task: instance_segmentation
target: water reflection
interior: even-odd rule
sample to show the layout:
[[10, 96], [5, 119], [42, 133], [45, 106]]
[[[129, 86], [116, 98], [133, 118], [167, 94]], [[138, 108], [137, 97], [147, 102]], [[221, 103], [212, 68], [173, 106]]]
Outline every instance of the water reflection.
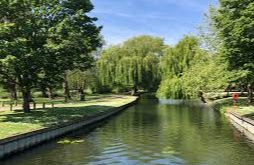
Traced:
[[248, 141], [241, 134], [239, 135], [226, 119], [223, 115], [208, 108], [197, 104], [187, 105], [189, 104], [177, 104], [171, 105], [159, 103], [154, 100], [144, 100], [139, 104], [132, 107], [118, 116], [113, 118], [86, 135], [83, 129], [62, 139], [71, 139], [71, 141], [79, 141], [79, 143], [72, 143], [62, 144], [58, 141], [54, 141], [4, 161], [0, 162], [1, 165], [16, 165], [18, 161], [20, 165], [56, 165], [60, 164], [65, 165], [78, 165], [89, 164], [93, 165], [100, 164], [181, 164], [204, 164], [213, 165], [217, 164], [222, 165], [240, 165], [238, 164], [250, 165], [254, 164], [253, 149]]

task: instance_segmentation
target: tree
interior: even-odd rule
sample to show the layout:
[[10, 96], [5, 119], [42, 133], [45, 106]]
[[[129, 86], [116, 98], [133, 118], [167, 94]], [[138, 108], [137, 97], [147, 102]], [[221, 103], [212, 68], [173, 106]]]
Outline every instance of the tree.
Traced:
[[214, 21], [213, 17], [216, 16], [217, 10], [215, 7], [211, 6], [209, 6], [209, 9], [207, 13], [205, 13], [204, 18], [202, 23], [198, 28], [199, 31], [198, 36], [199, 40], [201, 44], [201, 47], [212, 55], [216, 55], [219, 54], [222, 47], [222, 40], [218, 35], [218, 31], [215, 25], [215, 21]]
[[178, 44], [173, 48], [167, 47], [169, 48], [164, 49], [164, 54], [160, 61], [161, 72], [162, 72], [163, 77], [178, 76], [180, 75], [190, 67], [196, 59], [200, 58], [200, 55], [201, 57], [203, 52], [202, 52], [199, 46], [199, 42], [197, 38], [192, 36], [186, 36], [181, 40], [180, 40]]
[[234, 77], [237, 74], [227, 70], [227, 68], [226, 64], [221, 63], [218, 56], [211, 56], [206, 59], [207, 60], [202, 60], [197, 62], [192, 66], [184, 73], [182, 78], [183, 82], [183, 87], [185, 94], [186, 95], [190, 98], [195, 98], [199, 97], [199, 91], [202, 91], [202, 93], [217, 92], [224, 92], [224, 91], [227, 87], [229, 85], [230, 81], [233, 81]]
[[226, 0], [220, 0], [220, 5], [218, 9], [217, 13], [213, 18], [220, 37], [222, 38], [224, 50], [223, 49], [224, 59], [228, 62], [229, 70], [245, 71], [246, 75], [243, 79], [239, 79], [239, 81], [245, 81], [246, 86], [248, 86], [249, 102], [253, 102], [253, 97], [254, 75], [253, 77], [254, 69], [254, 58], [253, 49], [254, 39], [253, 41], [254, 35], [253, 31], [254, 27], [254, 19], [253, 21], [254, 13], [254, 2], [250, 0], [240, 0], [236, 1]]
[[162, 81], [159, 88], [157, 92], [158, 97], [163, 98], [184, 99], [189, 98], [191, 97], [189, 93], [185, 91], [184, 86], [184, 79], [183, 79], [185, 72], [186, 72], [194, 65], [200, 62], [201, 61], [203, 62], [208, 60], [209, 56], [207, 53], [200, 48], [199, 42], [197, 38], [192, 36], [185, 36], [175, 47], [171, 48], [169, 47], [164, 50], [164, 54], [161, 59], [160, 62], [160, 66], [162, 74]]
[[31, 89], [37, 86], [42, 77], [48, 77], [51, 83], [56, 79], [52, 76], [56, 73], [62, 75], [64, 71], [78, 67], [82, 68], [88, 66], [92, 60], [91, 51], [95, 50], [100, 44], [100, 38], [99, 33], [101, 28], [95, 25], [96, 18], [90, 18], [85, 14], [94, 8], [89, 0], [67, 0], [63, 1], [55, 0], [50, 1], [46, 0], [2, 0], [0, 4], [0, 74], [4, 80], [9, 80], [10, 75], [16, 78], [15, 84], [17, 84], [23, 95], [23, 106], [24, 112], [30, 112]]
[[2, 75], [0, 73], [0, 83], [4, 89], [6, 89], [10, 94], [10, 98], [12, 101], [17, 100], [17, 82], [16, 78], [17, 79], [14, 73], [13, 67], [9, 67], [15, 65], [15, 62], [14, 64], [11, 56], [10, 56], [0, 60], [0, 64], [2, 69], [2, 72], [6, 74]]
[[163, 40], [160, 38], [149, 36], [139, 36], [130, 39], [125, 42], [121, 45], [113, 46], [103, 51], [102, 54], [97, 63], [97, 66], [100, 80], [103, 86], [107, 86], [111, 88], [119, 88], [119, 91], [127, 89], [132, 88], [134, 94], [138, 89], [142, 89], [150, 91], [156, 89], [159, 83], [160, 79], [159, 70], [159, 58], [162, 54], [162, 50], [164, 46]]
[[66, 102], [69, 98], [70, 100], [69, 85], [67, 79], [67, 74], [69, 70], [77, 69], [84, 70], [91, 67], [94, 59], [91, 53], [92, 51], [96, 51], [96, 49], [102, 45], [100, 34], [101, 27], [97, 27], [94, 23], [98, 18], [92, 18], [86, 15], [93, 9], [93, 6], [89, 0], [69, 0], [67, 1], [62, 1], [57, 7], [56, 11], [54, 5], [50, 13], [52, 25], [50, 26], [49, 31], [48, 41], [46, 46], [51, 53], [55, 55], [57, 60], [59, 64], [57, 69], [63, 73], [64, 84], [65, 98]]
[[84, 101], [85, 100], [84, 95], [84, 90], [87, 89], [91, 91], [92, 92], [97, 92], [99, 88], [99, 82], [98, 78], [96, 74], [96, 70], [93, 68], [85, 71], [78, 70], [78, 69], [68, 72], [67, 80], [69, 83], [70, 89], [78, 91], [78, 92], [80, 95], [80, 101]]
[[11, 77], [14, 77], [18, 80], [12, 82], [17, 84], [23, 95], [23, 108], [25, 112], [29, 112], [30, 109], [29, 102], [31, 98], [30, 93], [36, 82], [37, 78], [37, 73], [39, 73], [41, 68], [40, 57], [43, 53], [43, 46], [45, 39], [45, 32], [42, 27], [42, 22], [36, 20], [41, 20], [40, 14], [37, 10], [41, 4], [40, 2], [36, 3], [34, 1], [8, 0], [4, 0], [0, 2], [0, 19], [0, 54], [1, 58], [0, 65], [0, 74], [4, 79], [9, 80], [10, 75], [7, 74], [12, 73]]

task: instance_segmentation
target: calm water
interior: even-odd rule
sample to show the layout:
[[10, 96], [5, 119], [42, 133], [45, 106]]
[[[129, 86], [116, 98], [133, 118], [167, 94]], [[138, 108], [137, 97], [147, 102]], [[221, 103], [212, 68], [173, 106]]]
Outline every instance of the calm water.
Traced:
[[[146, 164], [165, 164], [169, 165], [180, 164], [221, 165], [254, 165], [254, 150], [253, 143], [249, 141], [242, 135], [232, 127], [225, 117], [219, 113], [200, 105], [176, 105], [160, 104], [153, 100], [143, 100], [141, 103], [128, 109], [128, 110], [109, 120], [90, 132], [86, 134], [84, 129], [73, 134], [22, 153], [0, 162], [1, 165], [81, 165], [92, 164], [90, 165], [109, 164], [130, 165], [135, 164], [139, 165]], [[63, 140], [77, 141], [71, 144], [58, 144]]]

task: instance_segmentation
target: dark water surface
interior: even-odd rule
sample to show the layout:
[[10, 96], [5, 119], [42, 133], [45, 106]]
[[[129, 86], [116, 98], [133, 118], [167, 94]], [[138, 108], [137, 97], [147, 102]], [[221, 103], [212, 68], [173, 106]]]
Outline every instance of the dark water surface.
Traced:
[[[0, 165], [82, 165], [91, 164], [89, 165], [109, 164], [130, 165], [135, 164], [139, 165], [146, 164], [165, 164], [169, 165], [180, 164], [219, 165], [254, 165], [254, 150], [253, 143], [249, 141], [242, 135], [234, 129], [224, 116], [218, 112], [203, 106], [183, 105], [171, 105], [158, 103], [154, 100], [142, 100], [139, 104], [128, 109], [124, 112], [106, 122], [89, 133], [84, 133], [86, 130], [80, 130], [61, 139], [44, 144], [33, 149], [11, 157], [8, 159], [0, 161]], [[67, 140], [67, 144], [60, 144], [59, 141]]]

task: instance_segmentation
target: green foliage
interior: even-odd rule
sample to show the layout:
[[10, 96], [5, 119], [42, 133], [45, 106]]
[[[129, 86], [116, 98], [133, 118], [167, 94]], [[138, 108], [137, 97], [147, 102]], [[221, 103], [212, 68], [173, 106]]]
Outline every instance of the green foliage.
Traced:
[[250, 0], [240, 0], [236, 1], [224, 0], [220, 0], [220, 5], [217, 11], [216, 15], [212, 16], [216, 27], [219, 33], [219, 35], [223, 41], [223, 56], [228, 65], [229, 70], [234, 70], [244, 72], [245, 76], [243, 77], [241, 76], [244, 74], [240, 74], [237, 80], [239, 84], [244, 84], [248, 89], [249, 96], [249, 101], [253, 103], [254, 77], [254, 57], [253, 53], [254, 35], [253, 31], [254, 27], [254, 2]]
[[66, 0], [68, 1], [63, 1], [56, 6], [55, 5], [46, 9], [50, 12], [46, 14], [52, 18], [52, 19], [48, 26], [48, 35], [47, 42], [45, 46], [53, 58], [55, 58], [57, 62], [57, 68], [53, 69], [60, 69], [63, 71], [67, 70], [80, 69], [85, 69], [90, 67], [93, 60], [91, 53], [101, 46], [101, 38], [99, 34], [102, 27], [98, 27], [93, 23], [98, 19], [89, 17], [87, 13], [91, 11], [93, 7], [90, 0], [76, 1], [70, 0]]
[[198, 39], [195, 37], [190, 36], [186, 36], [173, 48], [166, 48], [164, 52], [165, 53], [163, 57], [161, 58], [160, 65], [163, 79], [157, 92], [158, 97], [163, 98], [168, 98], [181, 99], [188, 98], [190, 97], [190, 93], [188, 93], [186, 88], [184, 85], [186, 84], [184, 78], [185, 73], [194, 65], [198, 63], [206, 61], [209, 57], [206, 52], [205, 52], [200, 49]]
[[173, 76], [171, 77], [177, 76], [181, 76], [182, 73], [189, 69], [189, 67], [202, 58], [207, 58], [204, 56], [205, 52], [200, 49], [198, 39], [195, 37], [190, 36], [186, 36], [173, 48], [166, 48], [164, 51], [164, 55], [161, 59], [160, 61], [160, 65], [163, 76], [164, 77]]
[[85, 71], [77, 70], [78, 69], [68, 72], [68, 74], [67, 78], [69, 83], [70, 89], [74, 90], [85, 89], [91, 90], [91, 92], [98, 92], [99, 88], [99, 82], [98, 78], [96, 74], [96, 71], [93, 69]]
[[225, 48], [223, 54], [224, 52], [225, 57], [228, 61], [231, 69], [241, 69], [254, 70], [254, 66], [253, 63], [254, 59], [253, 52], [254, 36], [253, 32], [254, 26], [254, 19], [253, 21], [254, 13], [254, 2], [249, 0], [230, 1], [228, 0], [220, 0], [220, 6], [217, 13], [213, 18], [215, 21], [218, 31], [224, 42], [223, 43]]
[[[191, 98], [197, 98], [198, 96], [198, 92], [201, 91], [206, 93], [209, 92], [215, 91], [219, 92], [223, 92], [227, 87], [229, 83], [229, 80], [232, 79], [233, 73], [228, 71], [227, 70], [226, 65], [222, 64], [220, 64], [214, 59], [210, 58], [209, 60], [200, 62], [194, 65], [187, 71], [183, 74], [183, 83], [185, 93]], [[212, 57], [215, 58], [217, 57]]]
[[86, 14], [94, 8], [89, 0], [78, 1], [70, 0], [61, 1], [57, 0], [48, 1], [50, 0], [41, 1], [35, 0], [0, 0], [0, 69], [1, 83], [7, 86], [11, 83], [16, 83], [23, 94], [24, 104], [24, 110], [29, 111], [29, 103], [31, 90], [36, 87], [43, 88], [53, 88], [60, 84], [63, 80], [63, 75], [66, 70], [72, 70], [76, 68], [81, 69], [85, 69], [91, 66], [93, 59], [91, 52], [96, 50], [101, 44], [101, 38], [99, 34], [101, 27], [97, 27], [94, 22], [97, 18], [91, 18]]
[[9, 94], [5, 89], [1, 88], [0, 89], [0, 97], [1, 99], [5, 99], [9, 98]]
[[199, 32], [198, 35], [201, 45], [202, 48], [209, 52], [209, 54], [215, 55], [219, 53], [222, 47], [222, 39], [219, 37], [217, 28], [216, 28], [214, 19], [212, 18], [215, 17], [217, 13], [217, 9], [215, 7], [211, 6], [209, 6], [209, 10], [208, 13], [205, 13], [204, 19], [202, 23], [198, 28]]
[[157, 92], [157, 96], [160, 98], [165, 98], [165, 99], [169, 98], [178, 99], [183, 99], [187, 98], [183, 90], [183, 79], [180, 77], [175, 76], [173, 77], [167, 78], [163, 80], [162, 81], [159, 88]]
[[159, 38], [148, 36], [138, 36], [140, 37], [135, 37], [123, 43], [123, 45], [119, 45], [110, 47], [103, 51], [101, 56], [97, 63], [97, 67], [99, 75], [100, 80], [103, 86], [107, 86], [112, 89], [117, 88], [116, 91], [122, 91], [118, 88], [128, 89], [133, 87], [137, 87], [141, 89], [150, 90], [156, 89], [157, 85], [160, 80], [159, 69], [159, 57], [161, 56], [163, 47], [164, 47], [163, 40]]

